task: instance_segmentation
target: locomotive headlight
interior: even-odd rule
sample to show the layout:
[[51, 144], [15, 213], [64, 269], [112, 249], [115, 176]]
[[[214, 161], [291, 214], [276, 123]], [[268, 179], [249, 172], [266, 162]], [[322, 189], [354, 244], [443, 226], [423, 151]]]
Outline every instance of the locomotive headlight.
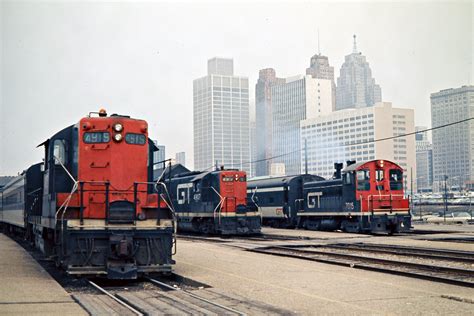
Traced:
[[123, 137], [122, 138], [122, 134], [116, 134], [114, 135], [114, 139], [116, 142], [120, 142], [121, 141]]
[[123, 125], [119, 123], [118, 123], [113, 126], [113, 127], [116, 132], [121, 132], [123, 129]]

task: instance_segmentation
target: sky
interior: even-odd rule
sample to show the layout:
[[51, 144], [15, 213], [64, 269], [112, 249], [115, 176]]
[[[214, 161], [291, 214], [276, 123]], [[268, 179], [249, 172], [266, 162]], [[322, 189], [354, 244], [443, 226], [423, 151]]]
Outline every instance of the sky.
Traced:
[[234, 74], [249, 77], [251, 101], [260, 68], [275, 68], [278, 77], [287, 77], [305, 73], [311, 56], [318, 52], [317, 35], [319, 30], [321, 54], [328, 56], [337, 78], [345, 56], [352, 52], [352, 35], [356, 33], [358, 50], [367, 58], [376, 81], [381, 87], [383, 101], [392, 102], [393, 106], [415, 109], [416, 125], [431, 126], [429, 93], [474, 83], [473, 48], [474, 25], [473, 20], [474, 10], [472, 1], [426, 2], [313, 2], [309, 1], [267, 2], [250, 1], [234, 2], [76, 2], [63, 1], [42, 2], [0, 1], [0, 75], [0, 175], [14, 175], [42, 159], [42, 150], [36, 146], [61, 129], [77, 122], [91, 111], [106, 108], [109, 113], [118, 113], [148, 120], [150, 137], [165, 145], [167, 158], [173, 157], [176, 152], [185, 151], [188, 167], [193, 165], [192, 80], [206, 75], [207, 60], [215, 56], [234, 58]]

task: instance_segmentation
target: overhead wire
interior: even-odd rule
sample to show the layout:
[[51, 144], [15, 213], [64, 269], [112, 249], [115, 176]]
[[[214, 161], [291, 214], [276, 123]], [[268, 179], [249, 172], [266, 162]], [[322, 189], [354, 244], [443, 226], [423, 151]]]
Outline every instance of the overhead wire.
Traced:
[[[337, 145], [340, 147], [345, 147], [361, 145], [378, 142], [390, 140], [398, 138], [401, 138], [430, 131], [448, 127], [466, 122], [474, 119], [474, 116], [469, 118], [465, 119], [445, 124], [430, 128], [425, 129], [404, 134], [396, 135], [389, 137], [382, 138], [359, 142], [357, 143], [343, 144]], [[289, 155], [305, 150], [303, 148], [292, 151], [278, 155], [267, 158], [246, 162], [237, 165], [240, 165], [238, 166], [262, 162]], [[230, 165], [233, 166], [235, 165]]]

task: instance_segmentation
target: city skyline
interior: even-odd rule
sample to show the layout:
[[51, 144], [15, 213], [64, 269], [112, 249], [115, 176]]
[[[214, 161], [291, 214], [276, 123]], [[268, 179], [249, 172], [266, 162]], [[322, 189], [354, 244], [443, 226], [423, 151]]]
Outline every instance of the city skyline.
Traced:
[[[321, 54], [327, 57], [337, 73], [345, 55], [351, 50], [353, 34], [357, 34], [358, 47], [369, 60], [373, 75], [383, 90], [383, 101], [409, 105], [415, 109], [416, 125], [431, 126], [429, 115], [416, 115], [430, 112], [430, 94], [436, 91], [472, 84], [472, 3], [441, 4], [437, 3], [334, 4], [306, 3], [265, 5], [256, 3], [251, 11], [242, 5], [213, 6], [213, 11], [206, 4], [143, 4], [65, 3], [41, 4], [2, 2], [2, 84], [0, 142], [0, 174], [11, 175], [40, 160], [42, 153], [34, 147], [67, 124], [73, 124], [89, 112], [104, 106], [110, 113], [120, 113], [146, 119], [150, 124], [150, 137], [165, 145], [170, 155], [183, 150], [192, 158], [192, 84], [185, 78], [196, 78], [204, 72], [204, 61], [213, 56], [228, 56], [234, 58], [239, 74], [249, 77], [249, 96], [253, 97], [259, 69], [273, 67], [281, 78], [305, 73], [309, 58], [317, 52], [316, 29], [320, 29]], [[263, 38], [254, 30], [269, 28], [275, 31]], [[221, 35], [219, 42], [214, 40], [216, 22], [224, 26], [216, 32]], [[30, 127], [26, 130], [15, 129], [20, 121]], [[350, 22], [343, 12], [351, 12]], [[233, 18], [238, 23], [226, 24]]]

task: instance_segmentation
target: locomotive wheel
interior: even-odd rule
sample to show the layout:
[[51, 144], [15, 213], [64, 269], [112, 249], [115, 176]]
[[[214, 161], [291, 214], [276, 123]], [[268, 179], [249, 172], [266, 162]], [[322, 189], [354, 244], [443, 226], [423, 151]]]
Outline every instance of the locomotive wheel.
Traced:
[[321, 226], [321, 221], [319, 220], [306, 220], [304, 224], [306, 229], [311, 230], [320, 230]]

